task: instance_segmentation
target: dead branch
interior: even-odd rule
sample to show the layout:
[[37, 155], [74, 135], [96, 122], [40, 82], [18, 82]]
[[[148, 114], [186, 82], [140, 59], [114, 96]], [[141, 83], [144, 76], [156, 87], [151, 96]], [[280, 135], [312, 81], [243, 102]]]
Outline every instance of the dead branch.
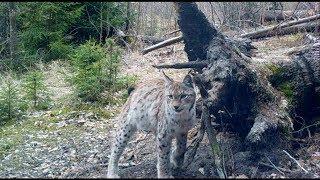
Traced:
[[197, 68], [201, 69], [208, 66], [208, 63], [204, 61], [198, 62], [199, 61], [194, 62], [196, 61], [193, 61], [189, 62], [181, 63], [169, 64], [155, 65], [151, 65], [154, 67], [158, 69], [169, 68], [177, 69], [194, 68], [199, 69]]
[[143, 55], [157, 49], [170, 45], [174, 44], [183, 40], [182, 34], [181, 36], [176, 37], [168, 39], [152, 46], [146, 48], [142, 50], [142, 53]]

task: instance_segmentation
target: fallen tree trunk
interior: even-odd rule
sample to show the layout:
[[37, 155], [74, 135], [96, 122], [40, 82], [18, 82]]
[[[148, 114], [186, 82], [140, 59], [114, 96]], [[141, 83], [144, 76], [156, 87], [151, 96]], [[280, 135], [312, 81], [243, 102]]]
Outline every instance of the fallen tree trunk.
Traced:
[[[274, 32], [282, 32], [282, 34], [286, 34], [295, 32], [296, 31], [303, 29], [301, 28], [306, 28], [306, 31], [310, 31], [319, 26], [319, 21], [316, 20], [319, 20], [320, 18], [320, 14], [316, 14], [318, 15], [311, 16], [306, 18], [304, 18], [286, 23], [281, 24], [270, 27], [256, 31], [240, 35], [240, 37], [245, 38], [251, 38], [249, 39], [260, 38], [274, 35], [278, 34]], [[316, 21], [314, 22], [310, 23], [311, 21]]]
[[239, 37], [246, 37], [252, 39], [257, 39], [262, 38], [279, 35], [284, 35], [301, 32], [314, 32], [317, 30], [315, 29], [319, 27], [320, 20], [318, 21], [313, 22], [298, 24], [296, 25], [283, 28], [277, 28], [272, 30], [266, 31], [258, 31], [254, 32], [249, 34], [251, 35], [242, 35]]
[[178, 36], [178, 37], [171, 38], [166, 40], [154, 45], [149, 47], [142, 50], [142, 53], [143, 55], [154, 50], [170, 45], [178, 42], [182, 41], [182, 36]]

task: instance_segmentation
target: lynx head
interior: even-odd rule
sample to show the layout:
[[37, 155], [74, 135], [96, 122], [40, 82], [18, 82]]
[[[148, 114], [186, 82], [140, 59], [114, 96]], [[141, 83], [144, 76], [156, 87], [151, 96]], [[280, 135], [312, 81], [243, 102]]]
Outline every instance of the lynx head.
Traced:
[[183, 82], [178, 82], [174, 81], [165, 74], [163, 72], [165, 79], [165, 98], [169, 109], [177, 113], [188, 111], [190, 111], [194, 105], [196, 97], [196, 96], [192, 82], [191, 76], [189, 75], [188, 75], [184, 78]]

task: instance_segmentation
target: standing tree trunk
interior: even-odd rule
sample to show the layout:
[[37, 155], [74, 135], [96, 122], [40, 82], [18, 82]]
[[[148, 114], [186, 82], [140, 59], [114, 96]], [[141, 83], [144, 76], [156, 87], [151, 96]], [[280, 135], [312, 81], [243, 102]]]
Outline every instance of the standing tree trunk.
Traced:
[[18, 63], [17, 50], [17, 34], [16, 19], [16, 15], [17, 11], [16, 4], [15, 2], [10, 2], [8, 3], [9, 7], [9, 40], [10, 52], [11, 64], [14, 65]]

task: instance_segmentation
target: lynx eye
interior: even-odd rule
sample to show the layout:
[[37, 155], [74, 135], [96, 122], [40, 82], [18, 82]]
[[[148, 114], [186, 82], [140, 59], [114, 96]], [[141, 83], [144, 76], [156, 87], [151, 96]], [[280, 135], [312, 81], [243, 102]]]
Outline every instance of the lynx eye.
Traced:
[[187, 98], [189, 96], [185, 94], [182, 94], [181, 97], [181, 99]]
[[168, 95], [169, 99], [173, 99], [173, 95]]

